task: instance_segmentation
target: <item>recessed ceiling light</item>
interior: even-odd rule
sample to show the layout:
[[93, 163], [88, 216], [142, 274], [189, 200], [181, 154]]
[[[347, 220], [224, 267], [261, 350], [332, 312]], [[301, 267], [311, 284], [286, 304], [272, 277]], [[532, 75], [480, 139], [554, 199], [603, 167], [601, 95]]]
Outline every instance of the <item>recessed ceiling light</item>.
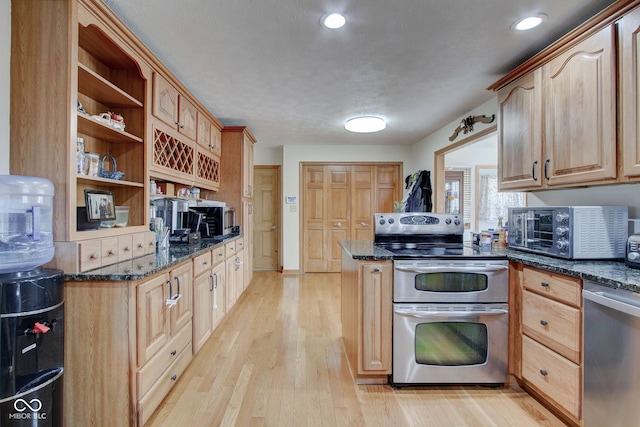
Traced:
[[527, 17], [519, 20], [515, 22], [512, 26], [513, 29], [519, 31], [525, 31], [536, 27], [540, 25], [547, 17], [546, 15], [542, 14], [538, 14], [536, 15]]
[[352, 132], [361, 133], [371, 133], [380, 131], [386, 128], [386, 123], [382, 118], [371, 116], [364, 116], [350, 119], [345, 124], [345, 129]]
[[323, 22], [324, 26], [330, 29], [336, 29], [340, 28], [346, 24], [346, 17], [339, 13], [332, 13], [324, 18]]

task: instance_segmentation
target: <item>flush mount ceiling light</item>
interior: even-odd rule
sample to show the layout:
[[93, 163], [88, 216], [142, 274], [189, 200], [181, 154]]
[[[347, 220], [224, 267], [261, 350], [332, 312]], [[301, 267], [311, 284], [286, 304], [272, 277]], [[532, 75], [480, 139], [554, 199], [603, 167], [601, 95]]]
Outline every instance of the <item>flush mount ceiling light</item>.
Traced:
[[364, 116], [350, 119], [345, 123], [345, 129], [352, 132], [361, 133], [371, 133], [380, 131], [386, 128], [386, 123], [382, 118], [371, 116]]
[[332, 13], [325, 17], [322, 22], [325, 27], [331, 29], [336, 29], [340, 28], [346, 24], [346, 18], [342, 14], [338, 13]]
[[537, 27], [548, 17], [544, 14], [537, 14], [537, 15], [526, 17], [517, 21], [512, 25], [512, 29], [519, 31], [525, 31]]

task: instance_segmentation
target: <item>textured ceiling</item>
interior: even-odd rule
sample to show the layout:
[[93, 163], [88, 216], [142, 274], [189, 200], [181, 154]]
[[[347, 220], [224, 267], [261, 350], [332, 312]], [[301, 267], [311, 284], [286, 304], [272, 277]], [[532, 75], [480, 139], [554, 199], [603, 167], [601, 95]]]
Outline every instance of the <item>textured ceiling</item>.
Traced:
[[[247, 125], [262, 146], [305, 145], [414, 144], [438, 129], [464, 115], [493, 96], [486, 88], [520, 63], [613, 1], [593, 0], [329, 0], [180, 0], [131, 1], [127, 0], [105, 0], [106, 4], [124, 21], [155, 54], [224, 125]], [[343, 129], [346, 119], [359, 115], [379, 115], [387, 120], [387, 129], [375, 134], [353, 134]], [[549, 17], [540, 29], [522, 33], [511, 32], [510, 25], [524, 14], [541, 12]], [[320, 25], [321, 16], [336, 11], [347, 14], [347, 25], [340, 30], [327, 30]]]

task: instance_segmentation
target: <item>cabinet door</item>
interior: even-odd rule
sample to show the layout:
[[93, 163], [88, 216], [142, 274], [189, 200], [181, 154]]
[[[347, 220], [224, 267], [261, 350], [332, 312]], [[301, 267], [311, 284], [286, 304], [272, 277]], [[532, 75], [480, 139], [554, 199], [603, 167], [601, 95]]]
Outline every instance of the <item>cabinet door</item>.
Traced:
[[624, 16], [618, 26], [619, 30], [620, 60], [620, 76], [621, 100], [622, 106], [621, 119], [624, 176], [640, 176], [640, 135], [638, 131], [640, 124], [640, 110], [638, 106], [640, 91], [640, 9], [636, 9]]
[[362, 335], [361, 340], [362, 348], [361, 367], [362, 373], [369, 373], [373, 371], [380, 373], [391, 373], [392, 321], [392, 263], [361, 263], [362, 289], [361, 295], [362, 307]]
[[351, 239], [358, 240], [373, 240], [373, 226], [372, 222], [374, 213], [374, 199], [375, 193], [373, 189], [375, 181], [375, 166], [364, 165], [362, 166], [353, 166], [352, 170], [351, 193]]
[[180, 94], [178, 102], [179, 109], [178, 116], [178, 131], [183, 135], [193, 140], [196, 140], [197, 128], [197, 111], [194, 105], [187, 99]]
[[169, 295], [169, 278], [166, 273], [137, 286], [137, 324], [138, 366], [142, 366], [168, 342], [171, 335], [169, 310], [166, 301]]
[[541, 159], [542, 153], [542, 129], [541, 70], [537, 69], [498, 91], [498, 180], [500, 189], [529, 189], [539, 187], [543, 184]]
[[545, 155], [543, 170], [547, 186], [552, 186], [595, 181], [610, 180], [616, 177], [616, 118], [617, 114], [616, 97], [615, 28], [611, 24], [543, 66], [544, 103], [545, 119]]
[[399, 165], [376, 165], [375, 170], [375, 208], [373, 213], [378, 212], [394, 212], [394, 202], [402, 199], [401, 184], [401, 173]]
[[[243, 199], [243, 210], [242, 212], [243, 218], [244, 248], [244, 275], [243, 282], [245, 290], [249, 284], [253, 276], [253, 264], [254, 242], [254, 225], [253, 204], [250, 199]], [[273, 230], [272, 233], [276, 233]]]
[[304, 187], [304, 199], [303, 201], [304, 213], [303, 221], [304, 233], [303, 241], [304, 251], [303, 267], [305, 272], [326, 272], [328, 263], [327, 259], [328, 255], [327, 242], [326, 244], [328, 232], [325, 228], [326, 224], [327, 207], [325, 182], [326, 170], [324, 166], [314, 166], [306, 166], [303, 171]]
[[163, 77], [160, 74], [153, 72], [153, 98], [152, 107], [153, 115], [155, 116], [173, 128], [178, 124], [178, 91]]
[[194, 280], [193, 287], [194, 291], [193, 316], [193, 354], [197, 353], [211, 335], [213, 323], [213, 315], [212, 304], [214, 279], [211, 270], [198, 276]]
[[175, 305], [170, 308], [171, 333], [174, 334], [181, 330], [185, 326], [191, 322], [192, 318], [192, 294], [193, 290], [192, 275], [192, 263], [186, 263], [170, 272], [170, 277], [172, 297], [180, 295]]
[[211, 147], [211, 121], [204, 115], [199, 112], [197, 114], [197, 133], [196, 142], [204, 148], [210, 151]]
[[211, 273], [213, 280], [212, 310], [212, 330], [220, 323], [226, 312], [226, 273], [225, 262], [221, 262], [213, 267]]
[[226, 259], [225, 262], [226, 273], [225, 276], [225, 296], [226, 310], [227, 312], [232, 308], [236, 301], [236, 274], [235, 255]]
[[243, 171], [243, 197], [253, 197], [254, 175], [253, 167], [254, 163], [254, 150], [253, 143], [245, 134], [243, 142], [243, 161], [242, 165]]
[[235, 271], [236, 279], [235, 277], [236, 293], [236, 299], [240, 298], [240, 296], [244, 291], [244, 249], [237, 252], [235, 262]]

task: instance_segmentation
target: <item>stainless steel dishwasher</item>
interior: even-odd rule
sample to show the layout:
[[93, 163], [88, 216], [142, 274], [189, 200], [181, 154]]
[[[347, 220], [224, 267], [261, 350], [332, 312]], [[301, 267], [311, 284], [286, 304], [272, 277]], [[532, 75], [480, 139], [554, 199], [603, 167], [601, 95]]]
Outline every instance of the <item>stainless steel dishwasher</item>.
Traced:
[[584, 313], [584, 427], [638, 426], [640, 422], [640, 404], [638, 398], [640, 394], [640, 364], [637, 359], [640, 354], [640, 294], [628, 291], [606, 287], [586, 281], [583, 289]]

